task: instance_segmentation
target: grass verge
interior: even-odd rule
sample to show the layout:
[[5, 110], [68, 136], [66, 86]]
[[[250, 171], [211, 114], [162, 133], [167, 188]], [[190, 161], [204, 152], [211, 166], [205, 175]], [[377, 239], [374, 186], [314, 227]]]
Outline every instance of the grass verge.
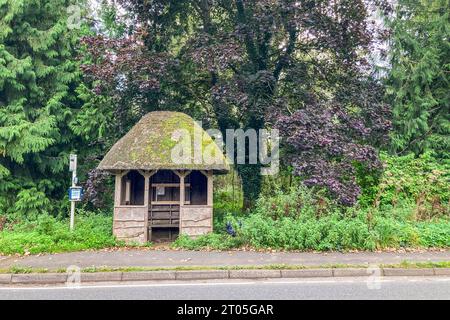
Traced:
[[[367, 268], [368, 264], [362, 264], [358, 265], [352, 264], [328, 264], [312, 266], [279, 264], [274, 264], [270, 265], [249, 265], [227, 266], [190, 266], [168, 267], [90, 267], [81, 269], [81, 272], [87, 273], [106, 272], [131, 272], [166, 271], [191, 271], [214, 270], [288, 270], [311, 269], [324, 269], [331, 268], [335, 269], [352, 268]], [[383, 268], [404, 268], [408, 269], [419, 268], [450, 268], [450, 261], [430, 262], [416, 262], [404, 261], [397, 264], [379, 264], [376, 266]], [[0, 274], [19, 274], [42, 273], [65, 273], [66, 269], [62, 268], [58, 269], [36, 268], [13, 266], [7, 269], [0, 269]]]

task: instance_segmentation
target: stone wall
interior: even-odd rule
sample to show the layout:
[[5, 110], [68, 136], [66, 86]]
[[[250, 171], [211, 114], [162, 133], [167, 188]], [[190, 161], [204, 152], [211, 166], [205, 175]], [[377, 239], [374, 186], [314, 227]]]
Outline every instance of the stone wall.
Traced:
[[148, 210], [146, 206], [117, 206], [114, 210], [113, 233], [117, 239], [129, 242], [145, 243], [145, 234], [147, 231], [145, 227], [145, 220], [147, 217], [147, 210]]
[[183, 206], [180, 211], [180, 233], [185, 234], [191, 237], [196, 237], [207, 233], [212, 232], [213, 228], [212, 221], [213, 223], [213, 210], [212, 206], [198, 205], [199, 206], [194, 205], [190, 206]]
[[[113, 233], [117, 239], [127, 242], [145, 243], [146, 230], [147, 206], [116, 206], [114, 212]], [[191, 205], [189, 206], [183, 206], [180, 211], [180, 233], [194, 238], [198, 236], [212, 232], [213, 228], [212, 222], [213, 220], [213, 210], [212, 206], [198, 205]]]

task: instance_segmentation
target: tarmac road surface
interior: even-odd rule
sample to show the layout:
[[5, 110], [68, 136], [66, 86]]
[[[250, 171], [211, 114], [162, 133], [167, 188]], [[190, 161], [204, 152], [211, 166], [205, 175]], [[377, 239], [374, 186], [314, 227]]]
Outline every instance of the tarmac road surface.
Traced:
[[47, 286], [43, 287], [0, 287], [0, 299], [11, 299], [15, 300], [26, 299], [85, 299], [89, 300], [102, 299], [195, 299], [205, 300], [220, 299], [228, 300], [261, 299], [265, 300], [302, 299], [373, 299], [377, 300], [390, 299], [442, 299], [446, 300], [450, 299], [450, 277], [438, 277], [394, 277], [379, 279], [369, 279], [367, 277], [341, 278], [291, 279], [279, 279], [252, 281], [241, 280], [180, 282], [162, 282], [144, 283], [140, 282], [120, 284], [103, 284], [99, 285], [85, 284], [79, 287], [68, 287], [64, 286], [52, 287]]

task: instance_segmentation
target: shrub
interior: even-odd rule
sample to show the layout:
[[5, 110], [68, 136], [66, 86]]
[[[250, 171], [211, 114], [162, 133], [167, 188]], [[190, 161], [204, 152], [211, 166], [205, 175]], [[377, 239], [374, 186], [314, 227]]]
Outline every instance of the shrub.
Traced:
[[382, 158], [385, 164], [385, 169], [378, 186], [378, 191], [374, 201], [375, 206], [397, 206], [398, 203], [408, 201], [417, 205], [416, 212], [417, 218], [422, 219], [430, 218], [437, 215], [449, 215], [450, 187], [449, 181], [450, 177], [450, 164], [447, 162], [440, 163], [427, 152], [417, 158], [412, 154], [406, 156], [398, 157], [383, 155]]
[[312, 189], [304, 187], [302, 184], [298, 183], [285, 192], [280, 189], [276, 189], [270, 196], [263, 195], [258, 200], [254, 212], [264, 215], [273, 219], [279, 219], [284, 217], [288, 217], [298, 219], [320, 216], [324, 214], [328, 214], [339, 211], [342, 208], [333, 201], [327, 198], [323, 189]]
[[50, 206], [50, 202], [46, 196], [44, 192], [40, 191], [35, 187], [30, 188], [25, 188], [18, 192], [16, 201], [13, 208], [14, 213], [13, 218], [19, 218], [24, 217], [35, 218], [41, 214], [48, 214], [46, 210]]
[[387, 248], [414, 247], [450, 247], [450, 221], [448, 217], [424, 221], [417, 221], [415, 214], [418, 205], [408, 199], [399, 201], [396, 205], [386, 205], [376, 208], [363, 208], [359, 207], [347, 208], [340, 207], [330, 201], [322, 200], [320, 196], [304, 188], [292, 188], [289, 192], [276, 191], [273, 196], [263, 196], [258, 200], [256, 208], [252, 214], [236, 217], [231, 214], [224, 215], [223, 219], [232, 223], [233, 227], [237, 232], [237, 237], [232, 237], [225, 233], [204, 235], [194, 240], [182, 236], [175, 242], [174, 246], [189, 249], [227, 249], [238, 246], [251, 246], [258, 249], [310, 250], [324, 251], [329, 250], [371, 250]]
[[420, 235], [419, 244], [425, 247], [450, 247], [450, 221], [447, 219], [440, 219], [435, 221], [429, 222], [420, 222], [417, 224], [417, 228]]
[[260, 214], [254, 214], [246, 220], [242, 231], [243, 237], [251, 245], [257, 248], [268, 248], [306, 250], [330, 250], [353, 249], [374, 249], [375, 245], [365, 222], [359, 218], [352, 219], [347, 217], [343, 219], [337, 215], [333, 215], [319, 218], [311, 217], [304, 219], [283, 218], [279, 220], [275, 220], [265, 217]]

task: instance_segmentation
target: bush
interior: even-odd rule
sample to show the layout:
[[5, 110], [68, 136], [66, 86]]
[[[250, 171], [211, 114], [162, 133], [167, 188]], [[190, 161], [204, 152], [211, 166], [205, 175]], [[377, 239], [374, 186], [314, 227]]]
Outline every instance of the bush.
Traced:
[[44, 252], [52, 253], [56, 252], [71, 251], [90, 249], [98, 249], [106, 247], [110, 247], [121, 244], [116, 241], [112, 234], [112, 217], [104, 215], [78, 210], [75, 223], [75, 229], [72, 233], [69, 229], [69, 222], [66, 220], [60, 220], [45, 214], [39, 216], [36, 220], [24, 222], [13, 226], [0, 232], [0, 254], [23, 254], [28, 252], [34, 254]]
[[221, 187], [216, 189], [214, 193], [214, 213], [213, 220], [214, 230], [218, 230], [219, 233], [224, 231], [225, 229], [226, 222], [232, 219], [238, 219], [245, 216], [245, 214], [242, 209], [243, 197], [242, 190], [238, 187], [232, 185], [236, 183], [231, 173], [223, 176], [219, 176], [215, 182], [217, 182], [216, 186], [224, 185]]
[[259, 199], [253, 213], [249, 215], [236, 217], [230, 214], [222, 216], [224, 221], [230, 221], [237, 232], [237, 238], [224, 233], [204, 235], [194, 240], [182, 236], [175, 242], [173, 246], [189, 249], [227, 249], [239, 246], [249, 246], [259, 249], [308, 250], [324, 251], [329, 250], [371, 250], [389, 248], [412, 247], [450, 247], [450, 220], [446, 217], [431, 220], [426, 222], [417, 220], [415, 214], [417, 206], [414, 202], [403, 200], [394, 205], [388, 205], [378, 208], [343, 208], [302, 187], [292, 189], [288, 192], [276, 191], [273, 196], [264, 196]]
[[430, 222], [421, 222], [417, 224], [418, 231], [420, 235], [419, 244], [425, 247], [450, 247], [450, 222], [447, 218], [434, 221]]
[[30, 215], [46, 213], [45, 208], [49, 206], [50, 202], [46, 196], [44, 192], [40, 191], [34, 187], [29, 189], [23, 189], [18, 193], [17, 198], [14, 209], [20, 216], [30, 216]]
[[418, 219], [428, 219], [434, 216], [449, 215], [450, 187], [449, 181], [450, 177], [450, 164], [448, 162], [441, 163], [434, 158], [428, 152], [417, 158], [412, 154], [406, 156], [398, 157], [383, 155], [382, 158], [385, 164], [385, 169], [380, 179], [376, 196], [373, 200], [375, 206], [383, 207], [388, 206], [397, 206], [398, 203], [406, 201], [417, 205], [417, 209], [415, 213]]
[[[255, 212], [274, 219], [280, 219], [286, 217], [295, 218], [299, 218], [304, 215], [313, 216], [319, 212], [315, 210], [319, 207], [315, 205], [317, 201], [312, 192], [314, 191], [299, 187], [292, 187], [289, 192], [284, 192], [280, 190], [276, 190], [272, 196], [261, 196], [258, 200], [256, 205]], [[322, 197], [323, 204], [324, 206], [329, 203]]]
[[242, 229], [243, 237], [252, 246], [259, 248], [271, 248], [293, 250], [331, 250], [354, 249], [363, 249], [372, 250], [376, 247], [365, 221], [359, 217], [353, 218], [343, 218], [336, 214], [320, 218], [310, 217], [303, 219], [283, 218], [275, 221], [260, 214], [252, 214], [246, 221]]

